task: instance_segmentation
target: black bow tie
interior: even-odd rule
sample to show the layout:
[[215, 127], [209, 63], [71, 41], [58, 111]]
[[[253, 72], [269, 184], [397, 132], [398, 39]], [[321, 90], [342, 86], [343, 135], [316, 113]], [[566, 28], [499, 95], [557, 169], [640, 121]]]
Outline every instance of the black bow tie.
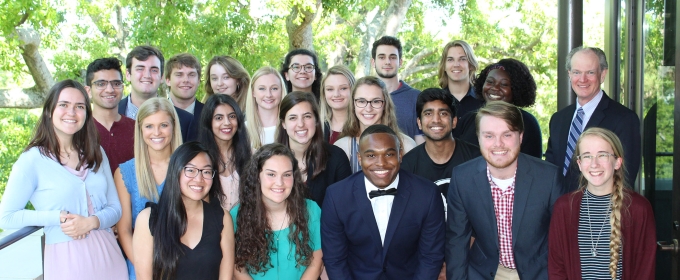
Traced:
[[370, 191], [369, 193], [369, 197], [370, 199], [381, 196], [388, 195], [396, 195], [397, 193], [397, 189], [395, 188], [389, 188], [391, 189], [383, 190], [378, 190]]

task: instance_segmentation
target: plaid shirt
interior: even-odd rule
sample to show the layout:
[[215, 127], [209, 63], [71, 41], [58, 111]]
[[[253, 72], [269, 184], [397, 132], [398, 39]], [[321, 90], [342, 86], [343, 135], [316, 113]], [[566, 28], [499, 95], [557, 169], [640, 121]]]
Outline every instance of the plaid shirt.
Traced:
[[512, 247], [512, 220], [514, 200], [515, 180], [515, 176], [513, 176], [513, 183], [504, 191], [494, 183], [487, 167], [487, 175], [489, 183], [491, 187], [498, 232], [499, 256], [499, 263], [507, 268], [516, 269], [514, 254]]

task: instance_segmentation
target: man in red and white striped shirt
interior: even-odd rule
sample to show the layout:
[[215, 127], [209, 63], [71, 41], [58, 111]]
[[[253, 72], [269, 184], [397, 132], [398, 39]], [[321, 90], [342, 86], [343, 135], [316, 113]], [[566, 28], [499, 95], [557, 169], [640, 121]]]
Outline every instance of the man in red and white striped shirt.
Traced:
[[[555, 201], [563, 192], [560, 168], [546, 162], [520, 153], [520, 149], [524, 128], [521, 111], [513, 105], [502, 101], [491, 101], [480, 109], [476, 117], [477, 132], [482, 156], [455, 167], [453, 171], [447, 197], [448, 210], [446, 255], [447, 279], [548, 279], [547, 268], [547, 239], [552, 207]], [[475, 239], [470, 246], [471, 236]]]

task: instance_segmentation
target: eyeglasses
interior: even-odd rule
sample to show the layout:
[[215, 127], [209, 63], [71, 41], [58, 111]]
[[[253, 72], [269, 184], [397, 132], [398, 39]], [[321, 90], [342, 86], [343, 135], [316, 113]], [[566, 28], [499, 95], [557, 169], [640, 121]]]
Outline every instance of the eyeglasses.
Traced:
[[377, 109], [382, 108], [384, 103], [384, 100], [380, 99], [367, 100], [363, 98], [359, 98], [354, 100], [355, 106], [359, 108], [364, 108], [370, 103], [372, 108]]
[[314, 71], [315, 70], [315, 66], [313, 64], [309, 64], [301, 65], [296, 63], [296, 64], [291, 65], [290, 68], [293, 72], [298, 73], [304, 68], [304, 70], [306, 73], [310, 73]]
[[102, 90], [107, 88], [108, 84], [111, 84], [112, 88], [117, 89], [121, 89], [123, 86], [123, 81], [119, 80], [105, 81], [107, 80], [100, 80], [92, 82], [96, 89]]
[[200, 169], [192, 167], [184, 167], [184, 173], [186, 177], [191, 178], [195, 178], [200, 173], [204, 179], [208, 180], [212, 180], [214, 178], [215, 172], [213, 169]]
[[593, 154], [581, 155], [577, 157], [582, 163], [586, 164], [590, 164], [595, 159], [598, 164], [599, 162], [599, 164], [608, 162], [610, 157], [617, 158], [617, 156], [613, 154], [603, 152], [599, 152], [601, 153]]

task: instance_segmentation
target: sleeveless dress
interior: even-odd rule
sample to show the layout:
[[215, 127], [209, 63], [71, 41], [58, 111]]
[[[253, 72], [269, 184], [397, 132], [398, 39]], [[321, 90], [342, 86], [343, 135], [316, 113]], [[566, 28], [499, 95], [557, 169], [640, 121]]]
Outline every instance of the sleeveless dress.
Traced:
[[[203, 223], [201, 239], [194, 249], [192, 249], [185, 245], [181, 244], [182, 255], [177, 262], [175, 279], [179, 280], [184, 279], [203, 279], [201, 280], [219, 279], [220, 265], [222, 258], [222, 252], [220, 244], [223, 227], [224, 210], [220, 207], [214, 207], [219, 204], [211, 205], [203, 200]], [[157, 219], [157, 204], [152, 203], [149, 221], [149, 227], [152, 228]]]
[[[134, 228], [138, 214], [146, 207], [146, 203], [151, 201], [140, 195], [136, 178], [135, 164], [135, 160], [134, 158], [119, 165], [123, 181], [130, 196], [132, 211], [132, 227], [134, 232]], [[129, 278], [132, 280], [136, 279], [135, 271], [132, 263], [126, 257], [127, 268], [128, 266]], [[164, 186], [164, 181], [157, 189], [160, 198]]]
[[[90, 231], [86, 238], [78, 240], [45, 245], [44, 279], [91, 279], [96, 275], [97, 279], [128, 279], [127, 272], [123, 259], [122, 253], [110, 228], [106, 229], [97, 229]], [[79, 171], [67, 166], [63, 167], [79, 178], [84, 181], [90, 170], [83, 168]], [[88, 214], [92, 216], [95, 212], [89, 193], [86, 192], [87, 198]]]

